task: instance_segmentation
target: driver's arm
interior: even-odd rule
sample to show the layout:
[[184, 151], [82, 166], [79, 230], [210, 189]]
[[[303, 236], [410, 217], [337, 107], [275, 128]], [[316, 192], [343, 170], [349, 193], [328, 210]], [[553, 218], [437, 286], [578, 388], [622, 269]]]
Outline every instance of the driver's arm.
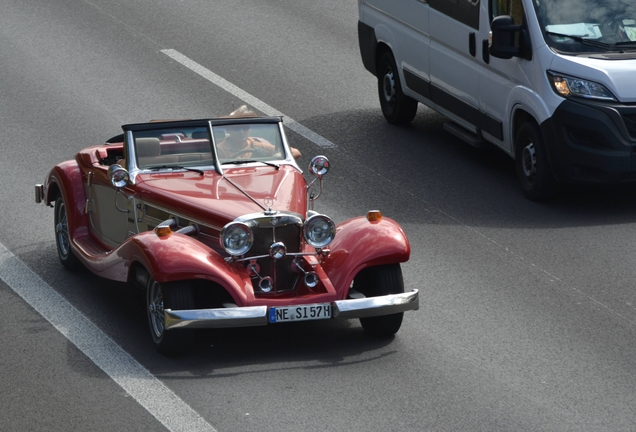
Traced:
[[[265, 140], [260, 138], [250, 137], [247, 141], [247, 148], [260, 149], [266, 151], [269, 155], [273, 155], [276, 151], [276, 147], [269, 142]], [[300, 151], [296, 148], [290, 147], [291, 152], [294, 159], [300, 159], [301, 155]]]

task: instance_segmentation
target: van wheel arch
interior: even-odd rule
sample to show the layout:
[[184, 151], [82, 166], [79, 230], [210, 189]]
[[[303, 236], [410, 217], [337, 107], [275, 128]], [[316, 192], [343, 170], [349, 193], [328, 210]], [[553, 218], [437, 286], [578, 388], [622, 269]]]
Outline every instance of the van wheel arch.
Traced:
[[376, 74], [378, 85], [378, 95], [383, 114], [387, 121], [392, 124], [403, 124], [410, 123], [415, 117], [417, 113], [418, 102], [403, 93], [398, 68], [393, 53], [387, 45], [383, 44], [379, 44], [377, 49], [376, 62]]

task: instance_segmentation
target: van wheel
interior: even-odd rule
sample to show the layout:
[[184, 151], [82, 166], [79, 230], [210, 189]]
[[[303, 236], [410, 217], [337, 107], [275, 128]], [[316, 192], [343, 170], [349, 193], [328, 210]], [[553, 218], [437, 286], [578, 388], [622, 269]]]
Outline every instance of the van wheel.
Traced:
[[163, 354], [168, 355], [173, 355], [182, 353], [188, 351], [192, 346], [194, 339], [194, 335], [192, 331], [187, 329], [165, 330], [165, 324], [164, 309], [183, 310], [187, 310], [194, 309], [194, 297], [192, 288], [189, 283], [180, 281], [168, 283], [161, 283], [149, 278], [146, 290], [148, 323], [153, 342], [157, 350]]
[[384, 52], [379, 59], [377, 71], [379, 99], [383, 114], [387, 121], [392, 124], [402, 124], [411, 122], [415, 117], [418, 105], [417, 101], [403, 94], [398, 71], [394, 58], [390, 52]]
[[515, 145], [515, 161], [517, 176], [520, 182], [523, 193], [527, 198], [533, 201], [541, 201], [550, 198], [555, 194], [557, 185], [556, 181], [551, 172], [547, 155], [547, 151], [540, 131], [535, 122], [526, 122], [519, 129], [516, 136]]

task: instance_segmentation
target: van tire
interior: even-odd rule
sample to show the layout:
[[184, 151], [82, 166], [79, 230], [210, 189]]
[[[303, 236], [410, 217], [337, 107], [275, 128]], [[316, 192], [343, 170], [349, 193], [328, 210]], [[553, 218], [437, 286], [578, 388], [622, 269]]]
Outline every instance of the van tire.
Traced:
[[393, 55], [389, 52], [384, 52], [379, 58], [377, 70], [378, 84], [378, 94], [383, 114], [387, 121], [392, 124], [403, 124], [411, 122], [415, 117], [417, 112], [418, 102], [415, 100], [403, 94], [398, 70]]
[[527, 198], [533, 201], [542, 201], [551, 197], [555, 194], [557, 187], [557, 183], [550, 169], [546, 146], [545, 145], [540, 131], [536, 123], [532, 122], [527, 122], [521, 125], [517, 132], [515, 142], [515, 163], [517, 176], [520, 182], [523, 193]]

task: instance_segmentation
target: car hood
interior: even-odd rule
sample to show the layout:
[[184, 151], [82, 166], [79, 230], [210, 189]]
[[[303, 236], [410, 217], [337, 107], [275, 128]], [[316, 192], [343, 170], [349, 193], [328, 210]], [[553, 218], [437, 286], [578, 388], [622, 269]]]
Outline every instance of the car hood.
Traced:
[[292, 167], [282, 165], [279, 169], [268, 167], [248, 167], [225, 170], [224, 177], [213, 171], [206, 171], [204, 176], [194, 172], [138, 174], [136, 188], [139, 199], [168, 211], [216, 226], [221, 226], [241, 215], [262, 211], [271, 207], [273, 210], [297, 212], [304, 217], [307, 208], [306, 181], [300, 172]]

